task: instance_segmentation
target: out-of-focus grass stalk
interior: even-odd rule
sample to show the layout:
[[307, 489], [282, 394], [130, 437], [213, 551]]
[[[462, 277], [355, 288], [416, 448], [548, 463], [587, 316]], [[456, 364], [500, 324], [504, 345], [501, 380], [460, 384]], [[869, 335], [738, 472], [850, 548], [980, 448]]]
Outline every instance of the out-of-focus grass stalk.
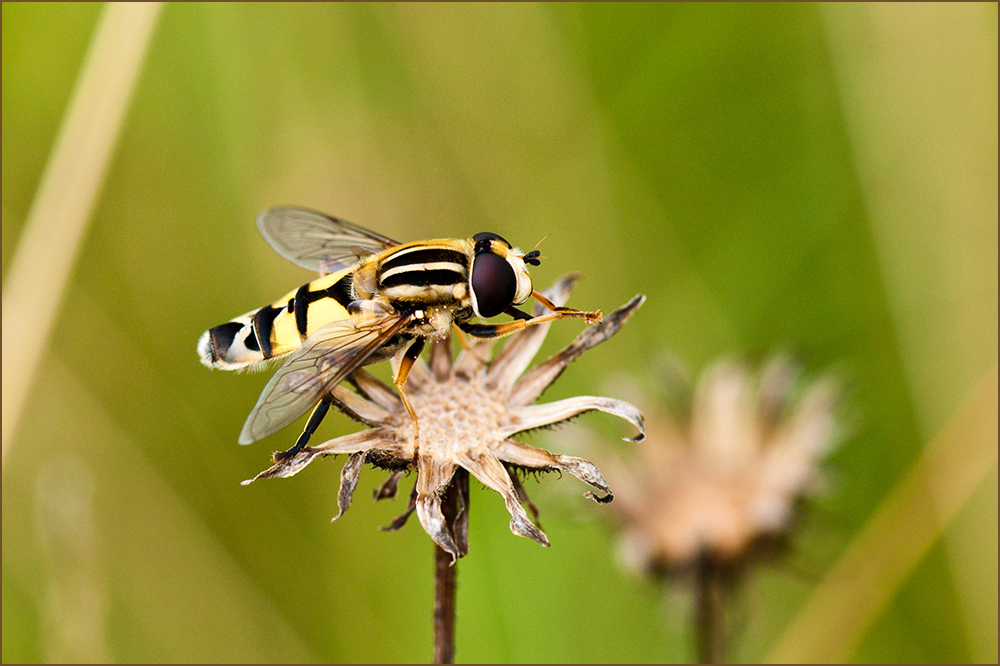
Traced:
[[998, 463], [998, 368], [994, 366], [945, 427], [932, 441], [908, 473], [889, 494], [867, 524], [860, 530], [779, 640], [765, 661], [772, 663], [842, 663], [852, 658], [860, 642], [948, 524]]
[[13, 435], [49, 337], [112, 154], [162, 3], [108, 3], [103, 11], [77, 83], [4, 282], [2, 305], [2, 460], [5, 465]]
[[[996, 4], [822, 4], [819, 7], [843, 120], [914, 416], [925, 440], [937, 440], [947, 419], [955, 420], [955, 406], [968, 398], [983, 373], [997, 362], [997, 65]], [[985, 539], [966, 518], [945, 529], [954, 515], [951, 492], [962, 488], [993, 499], [978, 500], [962, 513], [981, 521], [996, 510], [996, 418], [992, 422], [992, 466], [987, 452], [956, 440], [950, 468], [924, 468], [931, 476], [923, 483], [950, 487], [943, 499], [928, 485], [922, 498], [926, 508], [897, 506], [899, 518], [919, 520], [912, 525], [920, 533], [905, 535], [909, 550], [890, 549], [891, 559], [872, 549], [867, 556], [883, 565], [905, 566], [905, 571], [886, 566], [890, 579], [874, 579], [872, 600], [864, 599], [850, 624], [862, 633], [846, 636], [840, 651], [813, 658], [837, 660], [836, 653], [848, 658], [938, 535], [942, 540], [966, 638], [967, 658], [979, 662], [997, 661], [996, 533]], [[904, 493], [905, 484], [889, 496], [898, 500]]]

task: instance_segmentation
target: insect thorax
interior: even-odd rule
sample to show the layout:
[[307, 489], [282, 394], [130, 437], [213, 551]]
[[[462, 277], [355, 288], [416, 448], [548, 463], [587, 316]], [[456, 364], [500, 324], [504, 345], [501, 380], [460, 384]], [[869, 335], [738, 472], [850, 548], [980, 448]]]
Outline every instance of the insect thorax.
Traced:
[[355, 269], [353, 287], [359, 299], [381, 299], [397, 308], [405, 311], [436, 306], [464, 307], [469, 305], [468, 294], [470, 260], [466, 241], [448, 239], [407, 244], [370, 257]]

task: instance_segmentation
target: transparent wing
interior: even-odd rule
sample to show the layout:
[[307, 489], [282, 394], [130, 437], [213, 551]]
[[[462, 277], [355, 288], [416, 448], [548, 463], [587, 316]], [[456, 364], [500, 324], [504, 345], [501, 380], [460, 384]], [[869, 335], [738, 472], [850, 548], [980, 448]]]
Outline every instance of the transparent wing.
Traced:
[[358, 324], [350, 319], [332, 322], [319, 329], [305, 340], [268, 382], [243, 427], [239, 440], [242, 445], [255, 442], [283, 428], [317, 404], [321, 398], [389, 341], [412, 320], [412, 316], [393, 312]]
[[319, 272], [332, 273], [351, 266], [361, 257], [398, 245], [396, 241], [346, 221], [337, 219], [316, 211], [297, 207], [279, 207], [262, 212], [257, 219], [258, 228], [265, 239], [275, 251], [285, 258], [307, 269]]

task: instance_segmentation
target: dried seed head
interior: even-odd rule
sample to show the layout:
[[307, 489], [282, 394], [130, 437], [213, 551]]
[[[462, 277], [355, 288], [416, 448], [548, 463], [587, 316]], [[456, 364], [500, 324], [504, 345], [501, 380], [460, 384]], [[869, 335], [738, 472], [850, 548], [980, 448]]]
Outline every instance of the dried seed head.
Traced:
[[[458, 484], [460, 509], [457, 518], [449, 525], [441, 508], [442, 499], [453, 479], [460, 467], [503, 497], [511, 518], [511, 531], [549, 546], [546, 535], [537, 527], [537, 513], [512, 470], [566, 471], [603, 493], [587, 495], [599, 501], [611, 501], [611, 490], [598, 469], [585, 459], [554, 454], [511, 438], [521, 432], [557, 424], [588, 411], [599, 410], [621, 417], [640, 430], [636, 442], [644, 435], [642, 414], [630, 404], [609, 398], [581, 396], [538, 405], [533, 403], [575, 357], [613, 336], [645, 300], [640, 294], [599, 323], [589, 326], [566, 348], [524, 373], [548, 332], [549, 323], [528, 327], [510, 338], [492, 360], [487, 361], [492, 342], [475, 340], [453, 362], [450, 337], [432, 342], [429, 361], [417, 360], [410, 372], [404, 389], [419, 421], [419, 443], [415, 441], [413, 425], [397, 393], [364, 370], [355, 371], [350, 380], [357, 392], [340, 385], [333, 392], [334, 402], [342, 411], [372, 428], [304, 448], [297, 455], [279, 461], [253, 479], [293, 476], [318, 456], [350, 454], [341, 474], [338, 518], [349, 505], [364, 462], [393, 471], [375, 494], [376, 500], [394, 496], [401, 474], [416, 469], [417, 477], [406, 511], [385, 529], [399, 529], [414, 511], [428, 535], [455, 559], [467, 554], [468, 482]], [[577, 279], [568, 275], [544, 293], [555, 304], [564, 305]], [[521, 504], [526, 502], [536, 518], [534, 523]]]
[[649, 421], [651, 435], [632, 461], [607, 465], [608, 477], [619, 491], [614, 510], [623, 532], [622, 555], [633, 567], [657, 573], [687, 570], [702, 556], [725, 568], [740, 564], [758, 546], [789, 530], [797, 501], [819, 480], [821, 460], [838, 439], [837, 407], [839, 391], [832, 380], [824, 379], [808, 385], [800, 381], [798, 369], [787, 357], [774, 357], [755, 377], [741, 364], [723, 360], [705, 372], [687, 401], [686, 415], [654, 413]]

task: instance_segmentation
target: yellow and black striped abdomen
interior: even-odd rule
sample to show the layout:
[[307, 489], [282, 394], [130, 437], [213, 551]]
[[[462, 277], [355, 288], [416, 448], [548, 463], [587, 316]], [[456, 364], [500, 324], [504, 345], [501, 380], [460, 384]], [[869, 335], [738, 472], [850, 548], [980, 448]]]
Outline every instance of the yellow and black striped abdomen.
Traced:
[[305, 338], [328, 322], [350, 318], [346, 307], [352, 300], [352, 269], [347, 269], [320, 278], [290, 292], [272, 304], [240, 316], [224, 324], [214, 327], [202, 335], [198, 345], [199, 354], [203, 363], [210, 367], [233, 369], [243, 368], [268, 359], [285, 355], [295, 350]]

